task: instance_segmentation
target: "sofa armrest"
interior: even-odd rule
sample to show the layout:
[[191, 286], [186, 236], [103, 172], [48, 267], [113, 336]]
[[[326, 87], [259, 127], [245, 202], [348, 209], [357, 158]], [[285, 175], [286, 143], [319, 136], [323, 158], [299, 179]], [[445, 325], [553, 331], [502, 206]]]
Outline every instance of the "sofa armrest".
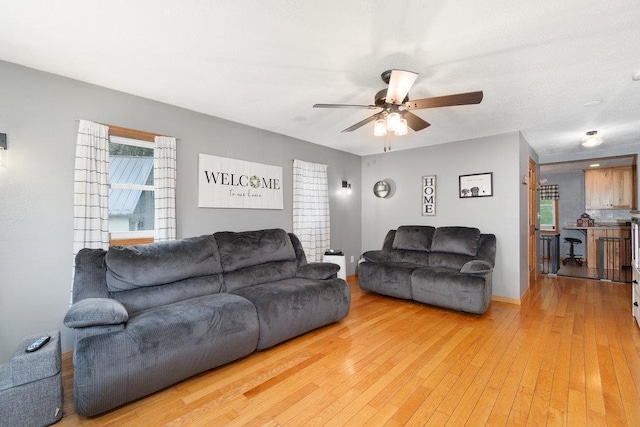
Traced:
[[490, 272], [493, 270], [493, 266], [489, 262], [481, 260], [471, 260], [463, 265], [460, 271], [461, 273], [472, 274], [482, 274]]
[[322, 280], [328, 279], [333, 277], [337, 274], [340, 269], [339, 265], [332, 263], [309, 263], [299, 267], [295, 277], [311, 279]]
[[96, 326], [103, 326], [124, 324], [128, 319], [128, 313], [125, 307], [117, 301], [109, 298], [87, 298], [74, 303], [69, 309], [64, 319], [64, 325], [70, 328], [82, 328]]
[[372, 250], [366, 252], [362, 254], [362, 258], [366, 261], [371, 262], [387, 262], [391, 261], [391, 255], [389, 251], [383, 250]]

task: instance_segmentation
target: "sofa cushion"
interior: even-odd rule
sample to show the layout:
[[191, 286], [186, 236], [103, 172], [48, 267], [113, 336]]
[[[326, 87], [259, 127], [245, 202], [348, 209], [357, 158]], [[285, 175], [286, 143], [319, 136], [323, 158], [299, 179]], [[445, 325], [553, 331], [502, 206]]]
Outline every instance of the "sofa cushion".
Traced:
[[252, 266], [228, 272], [224, 274], [224, 283], [226, 292], [231, 292], [246, 287], [295, 277], [297, 268], [297, 261], [274, 261]]
[[396, 231], [393, 243], [393, 249], [399, 249], [421, 251], [429, 251], [431, 247], [434, 234], [435, 228], [430, 226], [400, 226]]
[[467, 263], [473, 259], [473, 257], [466, 255], [454, 253], [446, 252], [431, 252], [429, 258], [429, 262], [428, 266], [438, 268], [445, 268], [453, 270], [458, 271]]
[[110, 248], [105, 257], [105, 261], [107, 268], [106, 282], [110, 292], [114, 292], [169, 283], [189, 278], [217, 274], [222, 272], [219, 255], [214, 237], [210, 235], [196, 237], [173, 241], [159, 242], [145, 245], [127, 246], [115, 246]]
[[480, 229], [468, 227], [440, 227], [435, 230], [431, 247], [431, 252], [445, 252], [471, 256], [475, 256], [477, 252], [480, 235]]
[[169, 386], [191, 376], [243, 357], [255, 351], [260, 331], [255, 306], [245, 299], [234, 295], [222, 293], [197, 298], [147, 310], [129, 318], [126, 329], [119, 332], [90, 336], [76, 342], [74, 357], [75, 406], [78, 413], [86, 416], [95, 415]]
[[260, 327], [260, 333], [257, 348], [262, 350], [311, 330], [339, 320], [347, 315], [350, 305], [350, 292], [344, 281], [340, 279], [335, 279], [319, 281], [310, 279], [296, 278], [242, 288], [234, 293], [251, 301], [256, 306]]
[[270, 229], [264, 230], [241, 232], [218, 232], [214, 234], [220, 253], [221, 263], [225, 273], [243, 268], [275, 261], [296, 261], [296, 255], [291, 240], [286, 232], [281, 229]]
[[190, 278], [170, 283], [154, 286], [143, 287], [130, 290], [115, 292], [111, 292], [111, 297], [119, 302], [125, 307], [129, 314], [131, 314], [151, 308], [165, 305], [206, 295], [215, 294], [221, 292], [223, 288], [223, 283], [222, 274], [203, 276]]
[[389, 261], [397, 263], [409, 263], [418, 265], [423, 266], [429, 266], [430, 264], [431, 253], [426, 251], [408, 250], [399, 249], [391, 251]]
[[372, 251], [367, 251], [362, 254], [362, 258], [366, 261], [373, 262], [389, 262], [391, 259], [391, 252], [382, 250], [370, 250]]
[[477, 314], [481, 314], [485, 312], [489, 304], [491, 296], [491, 285], [488, 286], [483, 276], [463, 274], [450, 269], [434, 268], [426, 268], [414, 270], [411, 280], [411, 289], [414, 300], [424, 303], [459, 311]]
[[362, 254], [362, 258], [366, 261], [373, 262], [378, 262], [411, 264], [419, 266], [429, 266], [430, 253], [423, 251], [399, 250], [392, 250], [388, 251], [382, 250], [376, 250], [368, 251]]
[[411, 288], [411, 277], [414, 270], [420, 268], [420, 265], [405, 263], [369, 262], [364, 262], [358, 265], [358, 281], [360, 288], [365, 290], [399, 298], [408, 299], [412, 299]]

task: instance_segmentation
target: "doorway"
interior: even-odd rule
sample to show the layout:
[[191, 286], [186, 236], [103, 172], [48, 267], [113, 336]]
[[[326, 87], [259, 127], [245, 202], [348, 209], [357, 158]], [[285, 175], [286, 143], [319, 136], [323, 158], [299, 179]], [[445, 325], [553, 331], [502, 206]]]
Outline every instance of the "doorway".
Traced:
[[[629, 278], [629, 272], [627, 248], [629, 241], [625, 225], [630, 221], [630, 207], [622, 205], [605, 208], [595, 207], [594, 198], [595, 185], [584, 177], [590, 174], [590, 178], [599, 175], [591, 171], [595, 169], [616, 170], [631, 170], [632, 182], [637, 184], [637, 155], [613, 156], [588, 159], [576, 161], [540, 164], [538, 170], [539, 188], [555, 186], [560, 193], [556, 207], [547, 202], [548, 215], [547, 222], [552, 223], [551, 212], [559, 216], [555, 233], [551, 225], [548, 232], [543, 228], [542, 208], [540, 212], [540, 230], [538, 252], [540, 274], [555, 274], [559, 276], [627, 282]], [[583, 227], [585, 213], [595, 224], [595, 228]], [[634, 209], [636, 205], [636, 186], [632, 189]], [[574, 257], [582, 262], [576, 262], [572, 260], [572, 252]]]

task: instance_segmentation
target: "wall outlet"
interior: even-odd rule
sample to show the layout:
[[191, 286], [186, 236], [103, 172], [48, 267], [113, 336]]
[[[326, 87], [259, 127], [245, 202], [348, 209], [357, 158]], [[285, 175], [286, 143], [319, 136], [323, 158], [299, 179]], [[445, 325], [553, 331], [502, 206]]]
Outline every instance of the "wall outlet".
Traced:
[[354, 258], [353, 254], [350, 258], [350, 262], [353, 263], [354, 262]]

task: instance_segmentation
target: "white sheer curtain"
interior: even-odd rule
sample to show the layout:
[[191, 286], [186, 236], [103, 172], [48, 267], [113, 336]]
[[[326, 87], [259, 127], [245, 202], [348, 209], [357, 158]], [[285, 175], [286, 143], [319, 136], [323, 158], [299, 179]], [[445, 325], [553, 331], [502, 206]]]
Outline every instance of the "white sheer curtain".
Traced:
[[161, 136], [155, 136], [154, 163], [154, 171], [155, 225], [155, 241], [172, 240], [176, 239], [175, 189], [176, 185], [176, 138]]
[[330, 230], [329, 197], [327, 171], [327, 165], [306, 162], [301, 160], [294, 160], [293, 167], [293, 231], [299, 238], [309, 262], [321, 262], [325, 250], [330, 248]]
[[109, 162], [109, 128], [103, 125], [84, 120], [80, 120], [77, 138], [74, 179], [74, 242], [73, 246], [74, 256], [83, 248], [108, 249], [109, 243], [109, 230], [108, 201], [109, 189], [108, 184]]

